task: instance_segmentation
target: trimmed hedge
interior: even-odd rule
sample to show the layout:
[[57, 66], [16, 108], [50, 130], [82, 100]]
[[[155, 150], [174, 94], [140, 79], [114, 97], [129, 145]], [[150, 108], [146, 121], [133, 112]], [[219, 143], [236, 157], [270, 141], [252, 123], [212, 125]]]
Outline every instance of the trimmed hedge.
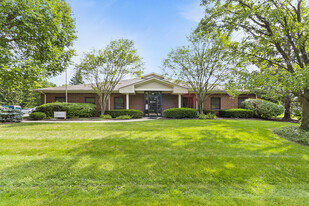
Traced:
[[117, 118], [115, 117], [127, 115], [132, 117], [133, 118], [142, 118], [143, 116], [143, 112], [139, 110], [131, 109], [117, 109], [119, 110], [114, 110], [106, 111], [105, 114], [108, 114], [112, 116], [112, 118]]
[[196, 109], [188, 108], [171, 108], [163, 111], [163, 116], [167, 118], [179, 119], [186, 118], [197, 118], [198, 116], [198, 111]]
[[46, 118], [47, 117], [45, 113], [41, 112], [34, 112], [29, 115], [31, 119], [38, 120], [42, 120]]
[[284, 113], [285, 110], [283, 106], [265, 100], [259, 99], [246, 99], [246, 100], [242, 102], [241, 106], [246, 109], [252, 110], [254, 112], [254, 116], [265, 119], [269, 119], [275, 117], [276, 117]]
[[206, 115], [211, 114], [215, 115], [215, 111], [213, 110], [203, 110], [203, 113]]
[[131, 116], [127, 115], [122, 115], [117, 117], [114, 119], [121, 120], [128, 120], [132, 118]]
[[252, 118], [254, 114], [255, 113], [251, 110], [245, 109], [228, 109], [224, 110], [219, 110], [219, 114], [221, 117], [234, 118]]
[[61, 103], [55, 102], [57, 103], [50, 103], [39, 106], [36, 108], [36, 112], [41, 112], [45, 113], [47, 117], [53, 117], [54, 115], [54, 111], [66, 111], [67, 114], [67, 118], [78, 117], [91, 117], [95, 116], [96, 112], [96, 105], [88, 103]]

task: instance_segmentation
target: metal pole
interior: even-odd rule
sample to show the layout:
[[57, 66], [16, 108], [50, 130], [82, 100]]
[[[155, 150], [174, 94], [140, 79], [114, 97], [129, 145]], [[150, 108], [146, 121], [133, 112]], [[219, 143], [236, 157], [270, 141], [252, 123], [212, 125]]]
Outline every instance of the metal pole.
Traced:
[[67, 70], [66, 68], [65, 75], [65, 83], [66, 97], [66, 104], [68, 102], [68, 98], [67, 85]]

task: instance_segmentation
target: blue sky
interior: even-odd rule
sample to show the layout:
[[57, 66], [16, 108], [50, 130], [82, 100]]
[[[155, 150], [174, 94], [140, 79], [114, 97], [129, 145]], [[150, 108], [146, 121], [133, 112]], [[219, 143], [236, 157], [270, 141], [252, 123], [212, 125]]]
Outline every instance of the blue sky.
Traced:
[[[198, 24], [199, 20], [203, 17], [203, 9], [200, 5], [200, 0], [67, 0], [72, 9], [73, 14], [76, 21], [76, 27], [78, 39], [74, 42], [74, 47], [77, 52], [77, 56], [73, 58], [73, 63], [78, 63], [84, 52], [90, 51], [92, 49], [104, 49], [107, 44], [112, 40], [122, 38], [133, 39], [139, 55], [142, 57], [145, 64], [145, 73], [155, 72], [162, 73], [161, 66], [163, 61], [171, 49], [180, 46], [187, 44], [186, 38], [195, 28]], [[63, 74], [48, 80], [58, 85], [65, 84], [65, 75]], [[68, 70], [68, 81], [73, 74], [73, 65]]]

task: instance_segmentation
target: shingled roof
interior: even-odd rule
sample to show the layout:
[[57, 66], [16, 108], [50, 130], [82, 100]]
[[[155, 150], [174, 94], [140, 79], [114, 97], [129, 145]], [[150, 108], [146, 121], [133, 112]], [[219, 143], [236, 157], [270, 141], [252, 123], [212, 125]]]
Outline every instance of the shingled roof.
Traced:
[[[150, 79], [157, 79], [161, 81], [182, 87], [187, 88], [187, 87], [184, 83], [178, 82], [174, 80], [165, 78], [163, 76], [153, 73], [151, 73], [146, 75], [141, 78], [125, 79], [120, 81], [116, 86], [114, 90], [114, 92], [116, 92], [121, 88], [131, 85], [135, 85], [136, 84], [141, 83]], [[85, 93], [94, 93], [94, 91], [91, 86], [91, 84], [82, 84], [78, 85], [71, 85], [67, 86], [67, 91], [69, 92], [76, 93], [80, 92]], [[33, 90], [37, 92], [48, 93], [61, 93], [66, 91], [66, 86], [58, 86], [60, 87], [42, 88]], [[217, 84], [212, 92], [218, 92], [223, 93], [221, 92], [226, 92], [225, 87]]]

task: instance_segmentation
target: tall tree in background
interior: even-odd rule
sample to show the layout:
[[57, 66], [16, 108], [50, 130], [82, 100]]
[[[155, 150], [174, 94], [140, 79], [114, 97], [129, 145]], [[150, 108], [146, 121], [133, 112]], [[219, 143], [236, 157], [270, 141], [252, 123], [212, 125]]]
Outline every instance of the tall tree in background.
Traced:
[[134, 47], [134, 42], [130, 40], [124, 39], [117, 40], [111, 41], [109, 45], [103, 50], [94, 50], [88, 53], [87, 52], [78, 67], [82, 71], [84, 79], [90, 82], [93, 89], [99, 97], [99, 102], [102, 116], [105, 112], [107, 103], [109, 99], [111, 94], [118, 82], [128, 75], [133, 75], [141, 76], [143, 69], [141, 59], [137, 54], [137, 51]]
[[75, 26], [70, 8], [64, 0], [0, 0], [0, 84], [4, 84], [11, 89], [19, 87], [20, 85], [27, 86], [33, 85], [35, 81], [59, 74], [65, 70], [69, 63], [74, 51], [71, 47], [74, 39], [76, 39], [75, 32]]
[[282, 85], [282, 77], [279, 78], [278, 74], [276, 72], [278, 68], [269, 68], [266, 70], [252, 70], [245, 68], [240, 69], [233, 72], [233, 76], [226, 85], [230, 95], [233, 96], [238, 96], [240, 89], [245, 89], [263, 98], [276, 103], [280, 102], [285, 108], [284, 119], [291, 119], [291, 114], [292, 104], [295, 99], [295, 96], [291, 90], [287, 90], [287, 88]]
[[86, 83], [84, 82], [82, 73], [81, 69], [77, 68], [76, 67], [75, 72], [73, 76], [70, 80], [70, 83], [68, 84], [73, 85], [78, 85]]
[[202, 5], [206, 6], [205, 16], [200, 23], [198, 31], [202, 30], [209, 31], [209, 29], [217, 29], [232, 32], [239, 32], [239, 45], [232, 55], [242, 61], [239, 62], [250, 62], [258, 66], [259, 69], [264, 70], [275, 67], [276, 71], [273, 75], [281, 79], [282, 88], [286, 91], [291, 91], [301, 99], [303, 108], [303, 118], [301, 127], [307, 129], [309, 125], [309, 60], [308, 55], [309, 37], [309, 11], [308, 2], [303, 0], [262, 0], [258, 1], [254, 0], [202, 0]]
[[188, 87], [193, 89], [198, 99], [198, 107], [200, 114], [203, 114], [203, 105], [206, 99], [210, 95], [210, 91], [214, 89], [219, 84], [225, 82], [228, 76], [230, 69], [230, 62], [227, 58], [224, 42], [228, 41], [228, 36], [223, 34], [214, 34], [202, 35], [198, 33], [197, 34], [193, 34], [188, 38], [189, 42], [188, 46], [180, 47], [170, 52], [167, 59], [165, 59], [163, 65], [165, 74], [170, 77], [184, 83]]
[[39, 82], [35, 82], [35, 86], [34, 86], [30, 88], [21, 86], [21, 87], [13, 89], [8, 87], [4, 84], [0, 86], [0, 105], [19, 105], [23, 108], [32, 108], [41, 104], [41, 94], [37, 92], [34, 92], [33, 89], [42, 88], [53, 87], [57, 86], [55, 84], [51, 83], [46, 80], [43, 80]]

